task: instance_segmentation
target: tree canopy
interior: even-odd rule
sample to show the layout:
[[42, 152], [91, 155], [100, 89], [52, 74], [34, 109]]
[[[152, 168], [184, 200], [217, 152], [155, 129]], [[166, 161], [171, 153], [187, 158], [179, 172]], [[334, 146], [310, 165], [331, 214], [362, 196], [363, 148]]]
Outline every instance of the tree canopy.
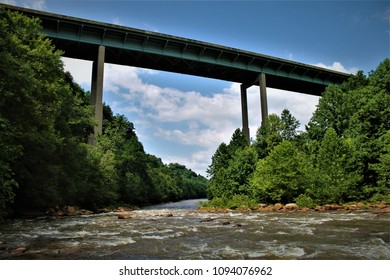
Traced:
[[[379, 200], [390, 201], [389, 173], [390, 100], [390, 60], [386, 59], [366, 77], [361, 71], [339, 86], [328, 86], [324, 92], [315, 111], [304, 132], [298, 131], [299, 123], [286, 108], [280, 116], [273, 114], [269, 115], [265, 125], [259, 128], [254, 143], [249, 147], [221, 144], [214, 155], [209, 170], [210, 177], [209, 198], [217, 200], [231, 198], [236, 194], [245, 196], [244, 202], [248, 200], [265, 203], [304, 201], [308, 205], [330, 203], [340, 203], [352, 201]], [[252, 154], [244, 160], [243, 153]]]
[[104, 106], [103, 134], [98, 138], [96, 147], [86, 144], [95, 122], [92, 116], [93, 108], [89, 104], [90, 94], [77, 85], [69, 73], [64, 72], [60, 51], [56, 50], [51, 41], [42, 34], [39, 20], [0, 8], [0, 212], [0, 218], [8, 214], [19, 213], [26, 209], [44, 210], [50, 207], [72, 205], [92, 209], [122, 203], [139, 205], [190, 198], [204, 197], [208, 180], [180, 165], [165, 165], [158, 157], [147, 154], [137, 136], [133, 124], [123, 116], [114, 114], [109, 106]]

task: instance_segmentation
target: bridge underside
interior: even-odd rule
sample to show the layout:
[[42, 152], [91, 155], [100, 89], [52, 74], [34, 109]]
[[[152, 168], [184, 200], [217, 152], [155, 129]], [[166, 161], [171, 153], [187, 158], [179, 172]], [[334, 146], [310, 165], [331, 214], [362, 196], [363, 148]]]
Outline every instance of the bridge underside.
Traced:
[[[106, 47], [105, 58], [106, 63], [145, 68], [210, 78], [240, 83], [248, 87], [257, 84], [259, 72], [255, 71], [238, 69], [217, 64], [212, 64], [196, 60], [189, 60], [171, 56], [163, 56], [156, 54], [139, 51], [129, 50], [112, 47]], [[293, 79], [287, 76], [285, 77], [269, 73], [267, 76], [267, 87], [308, 94], [320, 96], [325, 89], [328, 83], [316, 83], [299, 79]], [[95, 61], [97, 56], [99, 46], [87, 43], [71, 42], [60, 39], [52, 39], [57, 48], [64, 51], [64, 56], [72, 58]], [[288, 65], [279, 66], [279, 71], [283, 68], [286, 73], [291, 73], [293, 68]], [[315, 73], [315, 79], [321, 79], [321, 73]], [[265, 61], [264, 64], [268, 63], [267, 67], [271, 67], [270, 62]], [[304, 75], [306, 70], [302, 69], [300, 74]], [[336, 81], [331, 83], [337, 83]]]
[[350, 75], [331, 70], [256, 53], [189, 39], [142, 30], [50, 13], [1, 4], [8, 9], [20, 12], [33, 17], [37, 17], [41, 20], [43, 31], [52, 40], [56, 47], [64, 52], [64, 56], [77, 59], [90, 60], [94, 62], [92, 79], [92, 103], [95, 107], [95, 115], [98, 125], [95, 129], [95, 135], [101, 133], [102, 113], [102, 100], [104, 63], [117, 64], [158, 70], [191, 75], [241, 83], [241, 99], [243, 130], [248, 140], [250, 139], [249, 133], [246, 90], [249, 86], [256, 85], [260, 87], [261, 110], [263, 123], [267, 115], [267, 102], [266, 87], [320, 96], [327, 85], [343, 83]]

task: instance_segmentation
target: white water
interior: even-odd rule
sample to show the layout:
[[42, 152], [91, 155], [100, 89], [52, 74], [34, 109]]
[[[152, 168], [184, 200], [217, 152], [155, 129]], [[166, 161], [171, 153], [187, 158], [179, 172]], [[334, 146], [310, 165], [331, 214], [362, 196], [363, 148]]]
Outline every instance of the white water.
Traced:
[[[112, 213], [73, 217], [62, 217], [14, 220], [0, 226], [0, 241], [6, 244], [8, 248], [0, 252], [0, 259], [180, 259], [390, 259], [390, 216], [378, 216], [370, 213], [201, 213], [194, 211], [197, 201], [190, 200], [182, 202], [159, 205], [128, 213], [134, 218], [127, 220], [119, 220], [116, 213]], [[25, 246], [27, 251], [20, 255], [11, 254], [8, 249]]]

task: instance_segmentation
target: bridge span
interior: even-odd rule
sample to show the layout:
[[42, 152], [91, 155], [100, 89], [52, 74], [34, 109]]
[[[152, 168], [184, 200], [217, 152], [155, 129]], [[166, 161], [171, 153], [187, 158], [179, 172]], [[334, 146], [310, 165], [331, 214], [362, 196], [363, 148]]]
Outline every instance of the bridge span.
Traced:
[[310, 65], [252, 52], [195, 40], [148, 31], [62, 15], [8, 5], [0, 4], [7, 9], [19, 12], [31, 17], [35, 17], [41, 20], [43, 31], [53, 42], [57, 48], [63, 51], [65, 57], [74, 58], [93, 61], [92, 82], [91, 89], [92, 97], [91, 104], [95, 106], [95, 118], [98, 124], [95, 128], [91, 142], [94, 143], [96, 134], [102, 134], [102, 103], [104, 63], [125, 65], [198, 76], [240, 83], [241, 89], [242, 124], [244, 133], [249, 141], [250, 137], [249, 132], [247, 101], [247, 88], [256, 85], [260, 87], [261, 113], [263, 123], [268, 114], [266, 87], [320, 96], [325, 89], [327, 85], [339, 84], [346, 80], [351, 75]]

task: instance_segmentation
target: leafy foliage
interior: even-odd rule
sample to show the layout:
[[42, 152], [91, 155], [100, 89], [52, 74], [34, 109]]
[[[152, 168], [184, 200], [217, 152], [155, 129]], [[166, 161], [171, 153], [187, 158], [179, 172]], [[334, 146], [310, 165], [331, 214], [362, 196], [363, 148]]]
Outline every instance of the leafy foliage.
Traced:
[[245, 193], [249, 175], [254, 171], [254, 164], [256, 161], [256, 156], [248, 145], [246, 138], [240, 129], [236, 129], [231, 138], [229, 145], [222, 143], [218, 148], [212, 159], [212, 162], [208, 170], [208, 172], [211, 177], [210, 184], [208, 190], [208, 197], [212, 199], [214, 197], [219, 197], [223, 195], [230, 197], [236, 194], [241, 194]]
[[243, 148], [231, 151], [229, 145], [221, 144], [212, 159], [210, 173], [209, 197], [213, 198], [212, 203], [217, 202], [226, 204], [235, 195], [245, 195], [258, 202], [274, 203], [279, 202], [285, 203], [295, 201], [302, 207], [311, 207], [315, 204], [349, 202], [347, 201], [387, 199], [390, 195], [390, 159], [389, 155], [390, 145], [390, 60], [386, 59], [367, 77], [360, 71], [342, 85], [327, 87], [304, 133], [297, 132], [299, 124], [286, 108], [280, 115], [270, 114], [265, 125], [259, 128], [254, 145], [245, 148], [247, 155], [249, 150], [255, 151], [258, 157], [247, 157], [243, 161]]
[[182, 199], [205, 197], [208, 180], [183, 166], [179, 164], [173, 164], [165, 165], [159, 158], [145, 153], [144, 149], [135, 132], [134, 125], [121, 115], [114, 116], [111, 110], [108, 106], [104, 106], [104, 126], [103, 135], [99, 137], [96, 149], [100, 155], [100, 164], [107, 172], [105, 176], [109, 179], [113, 189], [117, 190], [117, 201], [128, 204], [140, 205], [170, 201], [176, 201]]
[[313, 200], [310, 196], [304, 194], [300, 194], [295, 200], [295, 201], [298, 206], [298, 207], [305, 208], [312, 208], [316, 205], [315, 204]]
[[[83, 165], [85, 151], [79, 144], [91, 127], [90, 108], [82, 105], [84, 92], [76, 88], [71, 80], [70, 75], [64, 73], [60, 57], [61, 52], [55, 50], [50, 41], [41, 34], [38, 20], [28, 18], [20, 14], [0, 10], [0, 65], [0, 115], [2, 130], [2, 165], [0, 177], [5, 179], [1, 186], [3, 196], [0, 200], [15, 204], [16, 209], [33, 207], [38, 209], [49, 205], [66, 203], [68, 197], [77, 196], [76, 191], [79, 179], [83, 178], [82, 169], [76, 169]], [[5, 211], [4, 206], [9, 206], [2, 203], [2, 210]]]
[[292, 141], [296, 140], [298, 136], [298, 132], [297, 130], [300, 124], [291, 114], [288, 109], [284, 109], [282, 112], [280, 117], [275, 114], [269, 115], [266, 122], [264, 126], [260, 127], [257, 132], [256, 139], [254, 145], [260, 158], [265, 158], [270, 153], [272, 149], [283, 141], [287, 140]]
[[332, 203], [339, 203], [351, 199], [358, 199], [359, 194], [354, 189], [360, 180], [360, 176], [355, 170], [352, 161], [354, 152], [353, 145], [348, 139], [339, 138], [333, 128], [329, 128], [326, 133], [318, 151], [318, 161], [315, 172], [316, 172], [316, 183], [314, 187], [309, 189], [308, 192], [312, 194], [312, 196], [321, 200], [321, 202]]
[[92, 117], [93, 108], [88, 105], [90, 96], [76, 84], [70, 74], [64, 72], [60, 53], [40, 31], [40, 23], [38, 19], [32, 19], [20, 14], [0, 9], [0, 179], [0, 218], [8, 213], [31, 209], [45, 210], [49, 207], [71, 205], [93, 209], [119, 203], [144, 204], [205, 196], [205, 190], [208, 183], [207, 179], [181, 166], [179, 171], [164, 164], [156, 157], [146, 154], [135, 133], [133, 124], [123, 116], [114, 116], [110, 107], [104, 105], [103, 135], [99, 136], [97, 146], [86, 145], [89, 134], [93, 131], [94, 121]]
[[259, 201], [268, 203], [278, 201], [285, 203], [293, 201], [293, 199], [304, 192], [306, 188], [309, 188], [311, 182], [310, 177], [312, 169], [310, 163], [305, 154], [300, 151], [289, 141], [283, 141], [282, 143], [275, 147], [265, 159], [259, 160], [252, 180], [253, 194]]

